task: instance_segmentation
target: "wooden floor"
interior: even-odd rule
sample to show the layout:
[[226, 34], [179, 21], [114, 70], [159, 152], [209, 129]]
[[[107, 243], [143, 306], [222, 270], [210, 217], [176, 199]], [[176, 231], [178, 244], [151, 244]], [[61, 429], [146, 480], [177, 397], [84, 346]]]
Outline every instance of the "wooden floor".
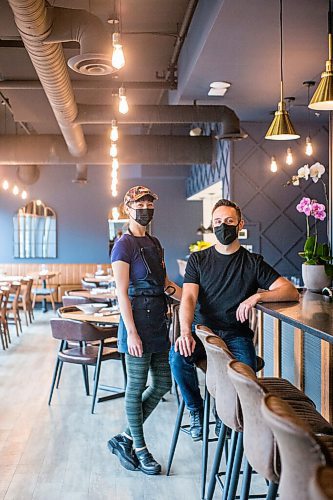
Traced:
[[[148, 446], [163, 468], [161, 476], [147, 476], [140, 472], [128, 472], [120, 466], [117, 459], [107, 450], [107, 441], [115, 434], [123, 430], [125, 422], [122, 399], [99, 403], [95, 415], [90, 415], [91, 397], [85, 396], [81, 368], [73, 365], [64, 366], [60, 387], [55, 391], [51, 406], [46, 405], [58, 344], [51, 336], [49, 322], [54, 313], [38, 313], [34, 325], [25, 328], [19, 340], [12, 334], [13, 341], [9, 350], [0, 352], [0, 499], [69, 500], [102, 499], [123, 500], [132, 499], [149, 500], [200, 499], [200, 463], [201, 443], [193, 443], [188, 436], [181, 434], [170, 477], [165, 476], [165, 467], [176, 414], [176, 403], [174, 395], [168, 394], [165, 402], [161, 403], [147, 422], [145, 429]], [[112, 361], [102, 364], [101, 383], [116, 385], [122, 385], [120, 362]], [[265, 492], [265, 483], [257, 478], [259, 492]], [[219, 490], [213, 498], [221, 498]]]

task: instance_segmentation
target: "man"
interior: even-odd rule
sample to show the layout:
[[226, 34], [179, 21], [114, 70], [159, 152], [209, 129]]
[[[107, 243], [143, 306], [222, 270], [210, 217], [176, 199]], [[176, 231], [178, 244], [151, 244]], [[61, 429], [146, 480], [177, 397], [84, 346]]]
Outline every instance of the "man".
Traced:
[[170, 352], [170, 362], [172, 371], [191, 416], [190, 429], [192, 439], [196, 441], [202, 439], [202, 426], [203, 404], [195, 371], [195, 363], [206, 356], [204, 347], [192, 332], [192, 324], [202, 324], [208, 327], [225, 341], [229, 349], [236, 359], [245, 363], [256, 369], [256, 355], [253, 343], [253, 333], [249, 327], [249, 313], [258, 302], [299, 301], [298, 291], [289, 281], [282, 277], [257, 254], [251, 253], [239, 245], [238, 234], [244, 225], [240, 209], [234, 202], [223, 199], [216, 203], [212, 212], [212, 221], [217, 243], [205, 250], [193, 253], [190, 257], [186, 267], [180, 311], [180, 321], [181, 335]]

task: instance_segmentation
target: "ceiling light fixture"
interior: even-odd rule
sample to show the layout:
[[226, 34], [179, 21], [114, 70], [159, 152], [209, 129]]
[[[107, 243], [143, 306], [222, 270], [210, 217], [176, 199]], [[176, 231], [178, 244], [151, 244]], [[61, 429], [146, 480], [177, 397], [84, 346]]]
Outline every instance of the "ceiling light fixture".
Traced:
[[125, 59], [123, 51], [123, 47], [121, 43], [121, 36], [119, 32], [114, 32], [112, 36], [113, 51], [112, 58], [112, 65], [115, 69], [119, 70], [125, 66]]
[[116, 158], [118, 154], [117, 145], [116, 143], [112, 143], [110, 147], [110, 155], [112, 158]]
[[118, 141], [119, 136], [118, 131], [117, 121], [116, 120], [112, 120], [111, 124], [110, 139], [113, 143], [114, 142]]
[[278, 109], [275, 113], [275, 116], [266, 134], [265, 139], [274, 140], [292, 140], [297, 139], [301, 136], [296, 133], [296, 132], [291, 122], [288, 111], [287, 111], [283, 93], [283, 23], [283, 19], [282, 0], [280, 0], [280, 101], [278, 104]]
[[326, 67], [325, 71], [321, 75], [321, 79], [316, 90], [313, 95], [311, 100], [309, 104], [309, 109], [320, 110], [333, 110], [333, 51], [332, 28], [332, 0], [329, 0], [328, 25], [328, 46], [329, 50], [328, 59], [326, 62]]
[[9, 189], [9, 182], [6, 180], [4, 180], [2, 184], [2, 187], [5, 191]]
[[289, 165], [289, 166], [293, 164], [293, 157], [292, 150], [289, 146], [287, 149], [286, 160], [287, 165]]
[[230, 88], [231, 84], [227, 82], [221, 81], [215, 81], [210, 83], [210, 89], [208, 93], [209, 96], [224, 96], [228, 89]]
[[27, 199], [27, 193], [24, 189], [21, 194], [21, 198], [24, 200]]
[[189, 135], [195, 137], [200, 136], [202, 133], [202, 129], [199, 127], [195, 127], [190, 130]]
[[119, 113], [123, 114], [127, 114], [129, 110], [129, 108], [126, 96], [126, 91], [124, 87], [123, 86], [119, 88]]
[[275, 156], [272, 156], [271, 159], [271, 163], [270, 168], [271, 172], [275, 173], [276, 171], [277, 173], [278, 168]]
[[14, 185], [12, 192], [15, 196], [19, 194], [19, 189], [17, 185]]
[[306, 81], [302, 84], [307, 86], [307, 90], [308, 116], [308, 134], [306, 138], [306, 142], [305, 153], [308, 157], [313, 155], [313, 149], [310, 130], [310, 125], [311, 117], [309, 103], [310, 105], [310, 97], [309, 95], [310, 91], [310, 87], [315, 85], [315, 81]]

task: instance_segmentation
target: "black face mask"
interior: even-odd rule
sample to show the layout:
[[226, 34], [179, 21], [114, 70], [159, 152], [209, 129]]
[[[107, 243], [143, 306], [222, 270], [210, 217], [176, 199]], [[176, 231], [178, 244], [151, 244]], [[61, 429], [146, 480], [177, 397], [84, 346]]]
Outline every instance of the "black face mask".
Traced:
[[134, 220], [142, 226], [147, 226], [151, 221], [153, 219], [154, 209], [150, 208], [144, 208], [140, 209], [135, 209], [136, 214]]
[[238, 227], [238, 223], [236, 226], [232, 225], [229, 225], [225, 223], [222, 223], [222, 224], [216, 227], [214, 227], [214, 232], [219, 242], [223, 245], [230, 245], [237, 237], [238, 233], [237, 229]]

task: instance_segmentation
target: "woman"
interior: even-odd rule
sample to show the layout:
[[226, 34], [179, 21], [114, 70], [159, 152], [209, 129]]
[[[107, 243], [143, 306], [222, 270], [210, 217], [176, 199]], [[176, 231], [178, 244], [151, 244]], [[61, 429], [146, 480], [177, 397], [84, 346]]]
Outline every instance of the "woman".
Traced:
[[[146, 474], [159, 474], [162, 468], [155, 460], [147, 448], [143, 432], [143, 423], [155, 408], [165, 393], [169, 391], [171, 386], [171, 374], [168, 359], [169, 343], [166, 318], [166, 294], [180, 299], [181, 289], [167, 278], [161, 244], [158, 239], [149, 235], [146, 231], [146, 227], [154, 216], [154, 201], [159, 198], [149, 189], [143, 186], [137, 186], [130, 189], [124, 197], [125, 210], [130, 220], [128, 230], [115, 244], [112, 252], [111, 259], [116, 285], [121, 318], [118, 330], [118, 349], [125, 354], [127, 373], [127, 384], [125, 398], [125, 407], [128, 423], [128, 427], [124, 432], [113, 437], [108, 443], [109, 450], [117, 456], [124, 467], [129, 470], [139, 469]], [[147, 378], [150, 370], [152, 384], [147, 388]]]

